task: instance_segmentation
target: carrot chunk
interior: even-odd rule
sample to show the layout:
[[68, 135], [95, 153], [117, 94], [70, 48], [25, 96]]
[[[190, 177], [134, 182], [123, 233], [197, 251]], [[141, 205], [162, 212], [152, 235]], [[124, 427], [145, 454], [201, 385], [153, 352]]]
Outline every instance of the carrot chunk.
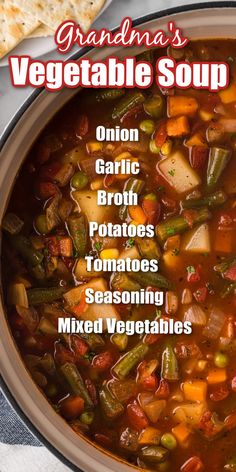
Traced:
[[178, 137], [186, 135], [190, 132], [190, 129], [188, 120], [186, 116], [179, 116], [181, 117], [169, 119], [167, 122], [167, 132], [168, 136]]
[[175, 117], [181, 115], [186, 115], [191, 116], [195, 114], [198, 109], [198, 103], [196, 99], [192, 97], [184, 96], [169, 96], [168, 99], [168, 113], [170, 117]]

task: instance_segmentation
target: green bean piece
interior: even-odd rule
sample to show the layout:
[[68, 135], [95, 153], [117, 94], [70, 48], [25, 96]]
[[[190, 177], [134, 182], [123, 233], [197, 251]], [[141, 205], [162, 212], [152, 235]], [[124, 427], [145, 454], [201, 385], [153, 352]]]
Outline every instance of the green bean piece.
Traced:
[[[144, 186], [144, 181], [142, 180], [131, 177], [125, 183], [123, 190], [123, 192], [127, 192], [131, 191], [140, 195]], [[126, 205], [121, 205], [119, 211], [119, 216], [122, 221], [126, 220], [126, 219], [128, 215], [128, 206]]]
[[43, 264], [39, 264], [35, 266], [30, 268], [30, 272], [33, 277], [39, 282], [41, 282], [41, 283], [46, 281], [46, 274], [45, 270], [43, 266]]
[[136, 240], [140, 254], [143, 258], [147, 258], [149, 260], [154, 259], [159, 260], [161, 256], [161, 252], [160, 248], [155, 240], [150, 238], [136, 238]]
[[99, 392], [99, 395], [101, 407], [106, 417], [113, 420], [119, 416], [124, 413], [124, 408], [122, 404], [111, 394], [107, 386], [103, 385]]
[[164, 350], [162, 354], [162, 369], [161, 373], [162, 377], [163, 378], [170, 381], [175, 381], [179, 379], [178, 364], [178, 362], [173, 349], [171, 345], [167, 345]]
[[159, 95], [156, 94], [152, 96], [154, 97], [147, 98], [144, 103], [143, 108], [144, 106], [144, 111], [153, 118], [158, 119], [163, 115], [164, 109], [164, 102], [163, 98]]
[[12, 245], [26, 263], [30, 266], [34, 267], [41, 263], [44, 257], [42, 253], [38, 250], [33, 248], [32, 244], [28, 238], [22, 235], [18, 234], [11, 237], [11, 241]]
[[28, 288], [27, 293], [29, 305], [37, 305], [43, 303], [50, 303], [57, 300], [61, 298], [64, 293], [66, 289], [64, 287], [60, 287], [56, 286], [58, 287], [39, 288], [35, 288], [29, 289]]
[[130, 372], [145, 356], [148, 353], [149, 349], [148, 345], [144, 343], [140, 342], [132, 349], [121, 358], [115, 365], [113, 369], [113, 371], [118, 378], [121, 379], [125, 378]]
[[195, 208], [204, 207], [202, 206], [209, 207], [216, 207], [221, 205], [225, 203], [227, 199], [227, 195], [221, 190], [219, 190], [214, 193], [202, 198], [198, 199], [190, 199], [182, 201], [181, 204], [184, 209]]
[[95, 349], [95, 348], [104, 346], [105, 343], [103, 339], [99, 334], [93, 333], [80, 333], [80, 337], [83, 339], [84, 339], [91, 349]]
[[236, 256], [232, 256], [226, 259], [222, 262], [214, 266], [214, 270], [222, 275], [224, 275], [224, 274], [230, 267], [236, 263]]
[[175, 216], [161, 223], [156, 226], [156, 234], [158, 239], [161, 244], [164, 244], [167, 239], [171, 236], [182, 233], [190, 229], [198, 224], [205, 222], [211, 218], [211, 214], [207, 208], [202, 208], [194, 211], [192, 217], [192, 222], [183, 214], [179, 216]]
[[110, 102], [122, 97], [125, 95], [125, 90], [123, 89], [101, 89], [95, 93], [95, 98], [96, 102], [100, 103], [101, 102]]
[[72, 214], [68, 219], [67, 223], [69, 232], [71, 237], [78, 256], [83, 257], [87, 254], [86, 253], [88, 242], [88, 227], [86, 219], [84, 215], [80, 215]]
[[231, 157], [231, 151], [227, 149], [219, 147], [212, 147], [210, 150], [207, 172], [207, 188], [209, 189], [213, 189], [217, 183], [221, 175], [228, 163]]
[[77, 368], [75, 364], [67, 362], [61, 368], [61, 370], [68, 383], [70, 386], [73, 393], [83, 398], [85, 402], [85, 404], [88, 408], [92, 408], [94, 406], [92, 401], [86, 388], [82, 377]]
[[222, 290], [221, 289], [220, 295], [222, 299], [224, 299], [231, 295], [234, 291], [236, 288], [236, 283], [229, 283], [227, 284], [226, 284]]
[[228, 472], [236, 472], [236, 454], [235, 454], [228, 460], [227, 464], [224, 465], [224, 470]]
[[167, 458], [169, 454], [168, 450], [162, 447], [158, 446], [149, 446], [142, 448], [139, 454], [140, 459], [144, 461], [144, 462], [153, 463], [151, 464], [157, 463], [157, 464], [165, 461]]
[[139, 91], [136, 91], [129, 93], [122, 98], [121, 99], [115, 107], [114, 107], [112, 115], [112, 119], [116, 120], [119, 119], [123, 118], [124, 115], [134, 108], [144, 103], [145, 99], [144, 95], [140, 92]]
[[147, 287], [145, 286], [149, 286], [166, 289], [168, 290], [172, 288], [172, 284], [168, 279], [157, 272], [153, 272], [149, 271], [150, 272], [140, 272], [134, 273], [136, 272], [131, 272], [129, 273], [130, 277], [136, 281], [142, 286]]
[[124, 351], [126, 348], [128, 344], [128, 335], [125, 333], [121, 334], [119, 333], [115, 333], [117, 334], [113, 334], [111, 338], [112, 343], [116, 345], [116, 346], [119, 350], [120, 351]]
[[87, 186], [88, 182], [88, 178], [86, 174], [80, 171], [79, 171], [75, 173], [71, 180], [71, 185], [74, 189], [78, 190], [82, 190], [83, 189]]
[[140, 289], [141, 288], [140, 284], [130, 278], [126, 273], [122, 272], [117, 272], [112, 276], [111, 285], [112, 283], [112, 288], [116, 290], [122, 290], [135, 291]]
[[147, 119], [142, 121], [141, 121], [139, 125], [140, 130], [144, 132], [144, 133], [148, 135], [152, 135], [155, 129], [155, 124], [153, 120]]

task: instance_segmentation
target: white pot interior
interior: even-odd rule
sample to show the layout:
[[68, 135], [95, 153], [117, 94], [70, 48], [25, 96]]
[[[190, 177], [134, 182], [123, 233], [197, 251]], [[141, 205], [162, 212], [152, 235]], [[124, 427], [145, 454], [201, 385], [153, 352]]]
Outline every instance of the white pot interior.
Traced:
[[[112, 471], [123, 472], [137, 469], [117, 460], [93, 446], [86, 440], [76, 435], [60, 416], [56, 414], [40, 391], [32, 381], [23, 364], [11, 335], [4, 313], [4, 308], [1, 300], [0, 311], [1, 309], [0, 326], [1, 337], [0, 346], [0, 370], [5, 383], [21, 409], [46, 440], [69, 461], [86, 472], [107, 472]], [[33, 142], [45, 125], [76, 91], [66, 90], [59, 93], [42, 93], [38, 96], [19, 120], [3, 148], [0, 157], [0, 195], [1, 201], [0, 216], [1, 220], [9, 198], [9, 189], [11, 189], [18, 171]], [[235, 21], [236, 17], [236, 8], [208, 8], [178, 13], [142, 24], [141, 28], [153, 31], [159, 28], [166, 29], [167, 22], [171, 19], [181, 28], [186, 36], [192, 39], [203, 38], [229, 38], [236, 37]], [[96, 60], [103, 59], [110, 54], [122, 57], [127, 54], [127, 50], [102, 48], [88, 53], [91, 58]], [[142, 50], [133, 48], [128, 53], [134, 55]]]

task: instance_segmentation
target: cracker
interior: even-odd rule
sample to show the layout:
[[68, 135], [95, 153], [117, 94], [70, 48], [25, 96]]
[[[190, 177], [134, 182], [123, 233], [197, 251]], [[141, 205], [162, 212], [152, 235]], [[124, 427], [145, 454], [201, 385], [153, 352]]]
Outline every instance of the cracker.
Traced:
[[105, 0], [13, 0], [15, 5], [16, 5], [30, 15], [37, 18], [38, 21], [46, 25], [51, 29], [55, 31], [62, 22], [66, 20], [73, 20], [80, 25], [83, 30], [87, 31], [96, 16], [101, 9], [105, 2]]
[[39, 21], [24, 11], [19, 7], [11, 5], [8, 0], [0, 0], [0, 58], [4, 57], [8, 53], [19, 43], [39, 26]]

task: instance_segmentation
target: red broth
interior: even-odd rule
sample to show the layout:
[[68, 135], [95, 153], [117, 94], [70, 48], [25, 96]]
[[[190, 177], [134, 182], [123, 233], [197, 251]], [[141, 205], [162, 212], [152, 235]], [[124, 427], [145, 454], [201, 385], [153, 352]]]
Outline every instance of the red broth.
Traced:
[[[148, 91], [85, 91], [75, 97], [47, 126], [33, 147], [17, 178], [3, 223], [4, 238], [2, 251], [6, 309], [12, 332], [28, 370], [55, 409], [71, 426], [76, 434], [83, 434], [107, 450], [142, 468], [170, 472], [236, 471], [236, 370], [235, 363], [236, 341], [235, 311], [236, 303], [236, 167], [235, 160], [236, 138], [236, 71], [235, 40], [199, 41], [190, 44], [182, 51], [166, 51], [177, 60], [228, 61], [230, 65], [231, 84], [228, 90], [219, 93], [191, 90], [160, 90], [154, 86]], [[192, 334], [166, 335], [149, 334], [145, 335], [71, 334], [57, 334], [58, 318], [96, 319], [97, 312], [85, 303], [84, 286], [121, 292], [144, 289], [164, 292], [164, 306], [120, 304], [107, 307], [103, 315], [133, 321], [169, 319], [192, 323]], [[100, 259], [128, 257], [158, 261], [159, 272], [116, 273], [106, 272], [93, 274], [86, 272], [85, 255]], [[94, 219], [100, 223], [153, 225], [154, 237], [134, 237], [88, 236], [88, 222]], [[129, 159], [140, 163], [140, 173], [136, 175], [101, 176], [95, 174], [95, 160], [100, 159], [113, 162]], [[97, 190], [122, 192], [129, 187], [138, 193], [138, 205], [96, 207]], [[139, 129], [140, 142], [99, 142], [94, 138], [97, 125], [113, 128]], [[154, 51], [153, 60], [160, 54]]]

